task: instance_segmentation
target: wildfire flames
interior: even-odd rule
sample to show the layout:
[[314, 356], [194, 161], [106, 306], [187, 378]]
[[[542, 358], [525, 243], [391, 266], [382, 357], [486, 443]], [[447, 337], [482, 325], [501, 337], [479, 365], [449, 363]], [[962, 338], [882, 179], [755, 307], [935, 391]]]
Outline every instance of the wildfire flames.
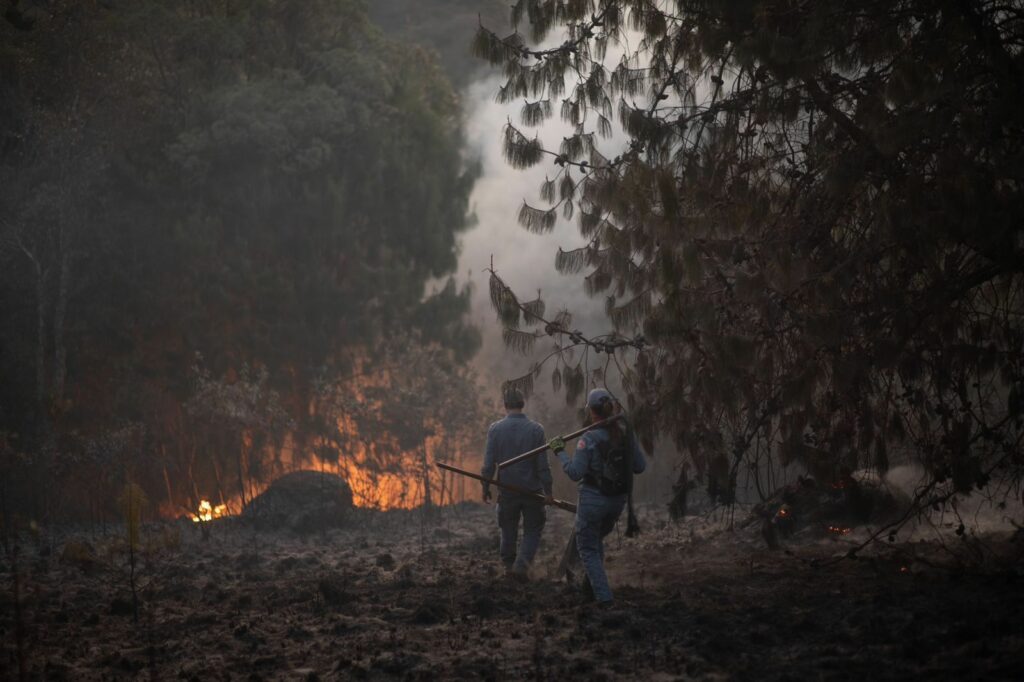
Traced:
[[213, 506], [210, 501], [204, 499], [198, 504], [197, 514], [190, 515], [194, 523], [207, 522], [228, 515], [227, 505], [223, 504]]
[[827, 529], [829, 533], [836, 535], [844, 536], [849, 534], [853, 530], [848, 527], [830, 525]]
[[[223, 517], [240, 514], [249, 502], [264, 492], [277, 478], [294, 471], [309, 469], [340, 476], [352, 489], [354, 506], [382, 510], [415, 508], [422, 504], [453, 504], [469, 498], [475, 488], [460, 478], [437, 470], [432, 463], [437, 459], [463, 464], [464, 454], [472, 451], [473, 444], [467, 441], [464, 434], [452, 432], [442, 420], [430, 419], [423, 426], [429, 435], [414, 447], [405, 449], [396, 435], [376, 430], [369, 432], [350, 411], [323, 416], [332, 420], [336, 429], [335, 437], [304, 441], [295, 434], [285, 434], [282, 441], [274, 445], [259, 444], [253, 433], [242, 433], [241, 454], [229, 466], [240, 471], [249, 471], [254, 460], [260, 460], [260, 477], [240, 476], [241, 481], [222, 484], [224, 469], [213, 468], [203, 474], [198, 486], [207, 495], [223, 503], [214, 506], [208, 499], [203, 499], [196, 510], [187, 514], [195, 524]], [[359, 378], [345, 384], [345, 398], [371, 416], [385, 412], [391, 379], [390, 370], [363, 372], [363, 364], [357, 362], [353, 374]], [[168, 501], [160, 506], [162, 513], [171, 516], [181, 514], [168, 480]], [[311, 453], [334, 453], [336, 457], [315, 457]], [[317, 408], [310, 405], [311, 414]], [[187, 482], [195, 487], [195, 480]]]
[[[275, 466], [271, 468], [271, 473], [264, 481], [246, 480], [245, 495], [220, 493], [225, 503], [214, 505], [207, 499], [202, 500], [195, 511], [187, 515], [195, 523], [203, 523], [240, 513], [247, 503], [265, 491], [279, 476], [305, 468], [340, 476], [352, 489], [354, 506], [382, 510], [415, 508], [427, 500], [427, 484], [430, 489], [430, 499], [433, 504], [450, 504], [467, 499], [471, 495], [464, 480], [437, 470], [432, 465], [433, 455], [427, 460], [425, 473], [423, 452], [401, 453], [386, 469], [380, 466], [380, 458], [371, 445], [356, 443], [345, 457], [336, 462], [318, 462], [312, 467], [293, 457], [296, 450], [289, 438], [286, 447], [276, 454]], [[449, 448], [443, 430], [438, 427], [438, 434], [427, 438], [424, 446], [430, 454], [449, 455], [452, 461], [462, 464], [461, 453]], [[175, 513], [175, 505], [167, 505], [165, 513], [169, 516]]]

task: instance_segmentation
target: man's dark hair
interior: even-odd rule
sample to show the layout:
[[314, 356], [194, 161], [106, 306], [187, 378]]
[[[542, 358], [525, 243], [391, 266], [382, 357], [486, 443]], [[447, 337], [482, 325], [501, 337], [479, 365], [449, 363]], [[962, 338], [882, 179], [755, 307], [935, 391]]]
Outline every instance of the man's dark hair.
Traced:
[[503, 402], [506, 409], [522, 409], [525, 405], [525, 399], [523, 393], [519, 390], [513, 387], [510, 387], [503, 390]]

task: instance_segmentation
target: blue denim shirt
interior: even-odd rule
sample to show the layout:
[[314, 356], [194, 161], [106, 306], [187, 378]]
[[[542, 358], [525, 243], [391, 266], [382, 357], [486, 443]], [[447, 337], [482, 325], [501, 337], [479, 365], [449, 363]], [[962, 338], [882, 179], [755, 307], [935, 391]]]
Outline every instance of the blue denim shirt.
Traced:
[[[597, 488], [582, 481], [588, 473], [595, 474], [599, 473], [595, 464], [599, 454], [599, 445], [610, 440], [609, 434], [606, 428], [597, 428], [583, 434], [577, 443], [574, 454], [570, 457], [564, 450], [558, 453], [563, 469], [570, 479], [580, 483], [581, 489], [600, 494]], [[630, 434], [633, 454], [633, 470], [634, 474], [642, 473], [646, 467], [643, 451], [632, 434]]]
[[[488, 432], [484, 462], [481, 473], [484, 477], [493, 478], [498, 464], [515, 456], [544, 445], [546, 441], [543, 427], [520, 413], [511, 413], [504, 418], [490, 425]], [[532, 491], [550, 494], [552, 489], [552, 475], [545, 452], [532, 458], [500, 470], [498, 477], [499, 482], [506, 483]]]

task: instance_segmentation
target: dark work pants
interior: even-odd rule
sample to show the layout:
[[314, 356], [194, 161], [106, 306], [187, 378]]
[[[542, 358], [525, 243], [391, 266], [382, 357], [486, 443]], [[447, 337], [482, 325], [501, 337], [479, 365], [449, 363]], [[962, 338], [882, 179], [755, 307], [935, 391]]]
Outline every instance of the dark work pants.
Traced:
[[[539, 547], [541, 532], [546, 522], [546, 511], [542, 502], [530, 498], [504, 493], [499, 496], [497, 507], [497, 518], [500, 531], [500, 545], [499, 552], [502, 562], [507, 566], [525, 570], [532, 562]], [[523, 524], [523, 537], [517, 553], [517, 543], [520, 518]]]
[[603, 540], [613, 529], [626, 503], [626, 495], [606, 496], [587, 487], [581, 486], [575, 525], [578, 552], [594, 593], [595, 599], [600, 602], [611, 601], [613, 597], [604, 568], [604, 549]]

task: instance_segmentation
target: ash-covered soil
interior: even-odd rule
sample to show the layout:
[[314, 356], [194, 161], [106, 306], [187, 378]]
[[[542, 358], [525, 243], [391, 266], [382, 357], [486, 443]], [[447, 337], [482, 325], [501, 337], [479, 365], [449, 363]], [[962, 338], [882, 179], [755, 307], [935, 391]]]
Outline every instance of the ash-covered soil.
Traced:
[[[813, 566], [845, 551], [856, 541], [853, 537], [810, 539], [785, 551], [768, 552], [756, 531], [727, 531], [705, 518], [674, 525], [652, 510], [641, 516], [645, 531], [639, 538], [609, 537], [607, 562], [618, 604], [599, 611], [562, 582], [546, 577], [561, 555], [573, 517], [552, 509], [533, 581], [522, 585], [499, 572], [493, 508], [464, 504], [426, 517], [420, 512], [354, 512], [347, 528], [299, 537], [254, 531], [232, 518], [212, 523], [207, 541], [192, 523], [147, 527], [137, 574], [139, 610], [136, 623], [123, 543], [111, 528], [106, 537], [91, 530], [67, 531], [21, 550], [18, 560], [23, 659], [29, 679], [105, 680], [448, 679], [908, 679], [1019, 679], [1024, 665], [1022, 539], [995, 536], [945, 543], [879, 544], [856, 560]], [[18, 633], [11, 559], [0, 565], [0, 679], [18, 679]]]

